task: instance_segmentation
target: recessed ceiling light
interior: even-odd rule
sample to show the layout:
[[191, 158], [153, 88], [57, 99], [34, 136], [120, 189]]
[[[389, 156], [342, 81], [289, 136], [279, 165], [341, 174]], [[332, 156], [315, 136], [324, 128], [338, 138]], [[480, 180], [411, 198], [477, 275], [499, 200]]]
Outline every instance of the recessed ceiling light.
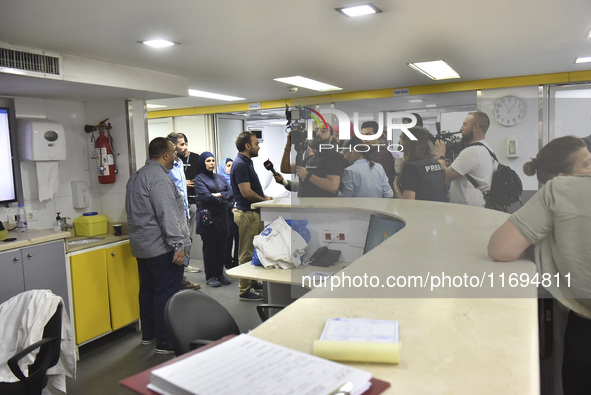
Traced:
[[461, 76], [443, 60], [436, 60], [438, 61], [420, 62], [407, 64], [412, 68], [420, 72], [430, 78], [434, 80], [450, 79], [457, 78], [461, 78]]
[[588, 33], [586, 38], [591, 38], [591, 29]]
[[234, 101], [245, 100], [245, 98], [238, 97], [219, 94], [208, 92], [197, 90], [189, 89], [188, 92], [190, 96], [198, 97], [207, 98], [218, 100], [229, 101]]
[[142, 44], [147, 45], [154, 48], [163, 48], [175, 45], [177, 43], [162, 39], [154, 39], [156, 40], [151, 40], [141, 41]]
[[431, 108], [436, 107], [438, 106], [435, 104], [426, 104], [425, 107]]
[[370, 3], [355, 6], [336, 8], [335, 10], [343, 14], [348, 17], [356, 17], [383, 12], [374, 5]]
[[154, 104], [147, 103], [146, 106], [149, 109], [165, 108], [168, 106], [164, 105]]
[[586, 63], [591, 62], [591, 56], [589, 57], [582, 57], [576, 58], [575, 63]]
[[286, 77], [273, 79], [276, 81], [309, 89], [319, 91], [325, 91], [342, 90], [342, 88], [338, 87], [332, 85], [317, 81], [305, 77], [299, 76], [294, 76], [290, 77]]
[[420, 99], [412, 99], [407, 101], [410, 103], [417, 103], [424, 102], [424, 100]]

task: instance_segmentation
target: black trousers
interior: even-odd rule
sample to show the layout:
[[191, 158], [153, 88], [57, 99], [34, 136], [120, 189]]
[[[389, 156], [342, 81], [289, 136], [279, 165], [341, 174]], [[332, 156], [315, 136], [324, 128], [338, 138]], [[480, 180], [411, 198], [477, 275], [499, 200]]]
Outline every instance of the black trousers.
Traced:
[[142, 339], [145, 340], [157, 339], [157, 346], [163, 346], [169, 344], [169, 336], [165, 326], [164, 317], [165, 306], [170, 297], [174, 294], [179, 291], [183, 276], [184, 266], [171, 263], [174, 256], [174, 250], [163, 255], [152, 258], [138, 258], [138, 269], [140, 281], [139, 298], [140, 317], [142, 328]]
[[568, 318], [564, 340], [564, 353], [562, 371], [562, 379], [564, 395], [587, 394], [591, 394], [591, 320], [586, 319], [578, 316], [571, 311]]
[[211, 278], [217, 278], [223, 274], [224, 263], [226, 262], [227, 250], [227, 246], [226, 233], [205, 233], [200, 235], [203, 243], [202, 251], [203, 255], [205, 275], [207, 281]]

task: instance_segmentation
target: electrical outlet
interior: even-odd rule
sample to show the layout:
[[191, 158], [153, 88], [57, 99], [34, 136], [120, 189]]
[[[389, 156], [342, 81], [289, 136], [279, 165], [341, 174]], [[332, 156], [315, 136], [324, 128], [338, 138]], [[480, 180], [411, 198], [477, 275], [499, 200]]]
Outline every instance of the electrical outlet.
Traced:
[[342, 231], [329, 230], [325, 230], [323, 233], [323, 242], [328, 244], [329, 243], [348, 243], [348, 235], [346, 232]]
[[39, 215], [37, 210], [30, 210], [32, 211], [27, 211], [27, 220], [28, 222], [33, 221], [38, 221], [38, 215]]

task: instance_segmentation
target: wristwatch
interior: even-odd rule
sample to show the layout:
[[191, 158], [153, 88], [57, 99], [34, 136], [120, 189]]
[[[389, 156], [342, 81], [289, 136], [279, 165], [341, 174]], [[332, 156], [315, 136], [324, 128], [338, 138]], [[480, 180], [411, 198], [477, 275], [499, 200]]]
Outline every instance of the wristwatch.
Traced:
[[308, 172], [305, 178], [306, 181], [310, 181], [309, 180], [313, 174], [310, 172]]
[[181, 242], [175, 245], [175, 250], [176, 252], [180, 252], [184, 251], [184, 244]]

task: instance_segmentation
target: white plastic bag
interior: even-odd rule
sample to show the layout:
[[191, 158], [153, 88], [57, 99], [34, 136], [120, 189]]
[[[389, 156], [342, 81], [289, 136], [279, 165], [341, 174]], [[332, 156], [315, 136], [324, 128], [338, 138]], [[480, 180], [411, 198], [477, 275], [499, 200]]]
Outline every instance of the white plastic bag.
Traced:
[[262, 264], [265, 268], [272, 267], [278, 267], [284, 269], [288, 269], [299, 266], [301, 262], [301, 256], [304, 254], [307, 244], [301, 235], [296, 232], [286, 223], [284, 219], [280, 216], [269, 224], [260, 235], [255, 236], [253, 242], [254, 246], [257, 250], [257, 254]]

